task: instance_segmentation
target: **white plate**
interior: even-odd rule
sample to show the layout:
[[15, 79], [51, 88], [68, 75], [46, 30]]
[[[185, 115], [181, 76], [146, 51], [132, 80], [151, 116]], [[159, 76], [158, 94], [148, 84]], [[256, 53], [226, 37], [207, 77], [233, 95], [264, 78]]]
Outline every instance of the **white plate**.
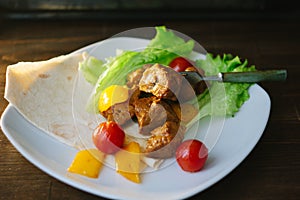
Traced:
[[[108, 198], [119, 199], [153, 199], [154, 194], [157, 199], [180, 199], [189, 197], [202, 191], [217, 182], [239, 165], [251, 151], [257, 143], [263, 133], [265, 127], [268, 120], [270, 109], [270, 100], [268, 95], [262, 88], [257, 85], [253, 85], [249, 90], [250, 94], [250, 98], [242, 107], [235, 117], [226, 119], [219, 139], [214, 147], [210, 152], [209, 157], [204, 169], [200, 172], [196, 173], [189, 173], [182, 171], [176, 162], [160, 170], [143, 174], [142, 184], [138, 184], [132, 183], [122, 177], [110, 168], [104, 167], [98, 179], [90, 179], [79, 175], [67, 173], [67, 169], [78, 150], [60, 143], [37, 128], [24, 119], [13, 106], [9, 105], [5, 110], [1, 118], [1, 126], [4, 133], [17, 150], [27, 159], [36, 166], [48, 174], [61, 181], [69, 185], [90, 193]], [[91, 54], [99, 54], [99, 49], [107, 49], [100, 55], [95, 55], [100, 58], [105, 58], [114, 55], [116, 48], [123, 49], [142, 48], [147, 44], [146, 40], [130, 38], [122, 38], [116, 40], [108, 40], [91, 45], [78, 51], [92, 51]], [[200, 123], [206, 123], [204, 118]]]

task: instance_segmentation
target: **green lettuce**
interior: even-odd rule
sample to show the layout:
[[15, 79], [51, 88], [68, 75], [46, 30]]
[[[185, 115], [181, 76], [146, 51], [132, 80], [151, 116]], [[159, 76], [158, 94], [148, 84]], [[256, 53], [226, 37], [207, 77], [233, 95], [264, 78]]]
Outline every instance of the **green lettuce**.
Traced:
[[93, 85], [95, 85], [100, 75], [107, 69], [105, 65], [102, 65], [105, 63], [101, 60], [97, 59], [94, 57], [91, 56], [85, 59], [84, 60], [84, 61], [79, 63], [79, 70], [83, 72], [84, 77], [86, 80], [88, 82]]
[[[194, 41], [190, 40], [186, 42], [181, 38], [176, 35], [171, 31], [169, 31], [163, 26], [159, 26], [161, 27], [156, 27], [156, 36], [152, 39], [147, 47], [147, 50], [156, 49], [166, 50], [167, 51], [171, 53], [176, 57], [179, 55], [185, 57], [189, 56], [194, 47]], [[168, 64], [170, 61], [172, 60], [168, 60]]]
[[[210, 89], [206, 91], [198, 97], [199, 110], [200, 116], [197, 117], [201, 118], [209, 115], [220, 116], [225, 115], [230, 116], [234, 116], [235, 113], [238, 112], [243, 103], [249, 99], [248, 88], [252, 85], [248, 83], [232, 83], [210, 82]], [[236, 72], [255, 71], [255, 65], [248, 66], [248, 61], [246, 60], [242, 62], [238, 56], [233, 56], [230, 54], [224, 54], [222, 58], [220, 55], [215, 56], [215, 57], [211, 54], [207, 54], [205, 60], [196, 60], [196, 66], [204, 70], [206, 76], [216, 75], [220, 72]]]

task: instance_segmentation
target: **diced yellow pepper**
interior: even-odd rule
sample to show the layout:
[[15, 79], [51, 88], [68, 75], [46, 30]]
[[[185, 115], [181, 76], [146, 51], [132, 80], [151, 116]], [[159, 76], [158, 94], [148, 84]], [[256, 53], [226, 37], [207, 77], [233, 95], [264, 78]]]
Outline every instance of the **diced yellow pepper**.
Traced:
[[96, 178], [98, 177], [103, 164], [102, 164], [104, 160], [105, 156], [105, 154], [96, 149], [85, 149], [87, 150], [82, 150], [77, 153], [73, 161], [69, 167], [68, 170], [70, 172], [79, 174], [92, 178]]
[[130, 142], [129, 144], [115, 154], [116, 170], [117, 172], [129, 180], [135, 182], [135, 183], [139, 183], [141, 182], [140, 177], [140, 150], [141, 152], [140, 147], [138, 143], [134, 142]]
[[112, 85], [108, 87], [100, 94], [98, 105], [98, 108], [100, 112], [104, 112], [105, 111], [115, 104], [124, 102], [129, 99], [128, 89], [126, 86], [116, 85]]

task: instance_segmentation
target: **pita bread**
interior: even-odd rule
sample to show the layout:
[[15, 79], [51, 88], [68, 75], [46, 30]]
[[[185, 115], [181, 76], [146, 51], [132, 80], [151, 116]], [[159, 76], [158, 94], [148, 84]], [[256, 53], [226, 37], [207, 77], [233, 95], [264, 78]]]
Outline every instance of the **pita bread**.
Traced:
[[[31, 123], [59, 141], [70, 146], [80, 149], [85, 148], [80, 137], [74, 122], [72, 107], [73, 88], [78, 74], [78, 69], [79, 63], [87, 57], [87, 53], [79, 53], [60, 56], [45, 61], [29, 62], [21, 62], [7, 67], [6, 76], [6, 82], [4, 98], [6, 99]], [[162, 160], [154, 159], [145, 157], [142, 161], [148, 166], [152, 168], [157, 169], [162, 162]], [[87, 140], [91, 142], [91, 136], [87, 135]], [[91, 130], [98, 124], [92, 124], [94, 125], [89, 129]], [[108, 164], [113, 166], [114, 162], [110, 163], [108, 158]], [[82, 125], [86, 126], [86, 122]], [[86, 116], [80, 116], [84, 118]]]
[[73, 124], [72, 109], [72, 90], [78, 69], [78, 63], [83, 59], [82, 54], [71, 54], [57, 57], [46, 61], [30, 62], [21, 62], [7, 67], [6, 78], [6, 82], [4, 98], [8, 100], [11, 104], [15, 106], [20, 113], [30, 122], [58, 140], [68, 145], [76, 147], [79, 145], [77, 135], [76, 137]]

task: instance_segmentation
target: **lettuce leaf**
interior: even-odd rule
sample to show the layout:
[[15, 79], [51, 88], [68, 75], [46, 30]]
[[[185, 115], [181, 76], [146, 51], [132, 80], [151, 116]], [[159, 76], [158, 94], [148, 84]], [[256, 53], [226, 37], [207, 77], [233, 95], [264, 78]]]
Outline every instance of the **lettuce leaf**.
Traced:
[[100, 76], [97, 84], [98, 84], [97, 92], [103, 91], [107, 86], [115, 84], [125, 84], [127, 74], [145, 64], [152, 63], [159, 63], [164, 65], [168, 65], [175, 57], [181, 56], [185, 56], [191, 53], [195, 43], [191, 40], [186, 42], [181, 38], [177, 36], [171, 31], [167, 30], [164, 26], [159, 26], [161, 27], [156, 27], [156, 33], [155, 37], [151, 40], [148, 46], [141, 52], [125, 51], [111, 60], [107, 63], [104, 64], [107, 66], [107, 71], [104, 76]]
[[84, 72], [83, 74], [86, 81], [93, 85], [95, 85], [97, 81], [99, 76], [107, 69], [106, 66], [102, 65], [105, 63], [101, 60], [99, 60], [94, 57], [90, 56], [89, 57], [85, 59], [81, 62], [79, 64], [79, 70]]
[[175, 56], [181, 56], [186, 57], [190, 54], [194, 47], [194, 41], [190, 40], [186, 42], [181, 38], [176, 35], [172, 31], [168, 31], [165, 26], [159, 26], [161, 27], [156, 27], [156, 31], [157, 31], [156, 35], [151, 41], [147, 47], [148, 50], [154, 49], [158, 49], [165, 50], [171, 53], [175, 54]]
[[[238, 112], [243, 103], [249, 99], [248, 88], [253, 84], [245, 83], [230, 83], [210, 82], [210, 89], [205, 92], [198, 97], [198, 101], [200, 109], [199, 111], [200, 115], [199, 118], [201, 118], [209, 115], [220, 116], [224, 115], [230, 116], [234, 116], [235, 113]], [[215, 75], [220, 72], [236, 72], [255, 71], [255, 65], [248, 66], [248, 61], [246, 60], [242, 62], [238, 56], [233, 56], [230, 54], [224, 54], [222, 58], [220, 55], [214, 56], [208, 53], [205, 60], [196, 60], [196, 66], [204, 70], [206, 76]]]

